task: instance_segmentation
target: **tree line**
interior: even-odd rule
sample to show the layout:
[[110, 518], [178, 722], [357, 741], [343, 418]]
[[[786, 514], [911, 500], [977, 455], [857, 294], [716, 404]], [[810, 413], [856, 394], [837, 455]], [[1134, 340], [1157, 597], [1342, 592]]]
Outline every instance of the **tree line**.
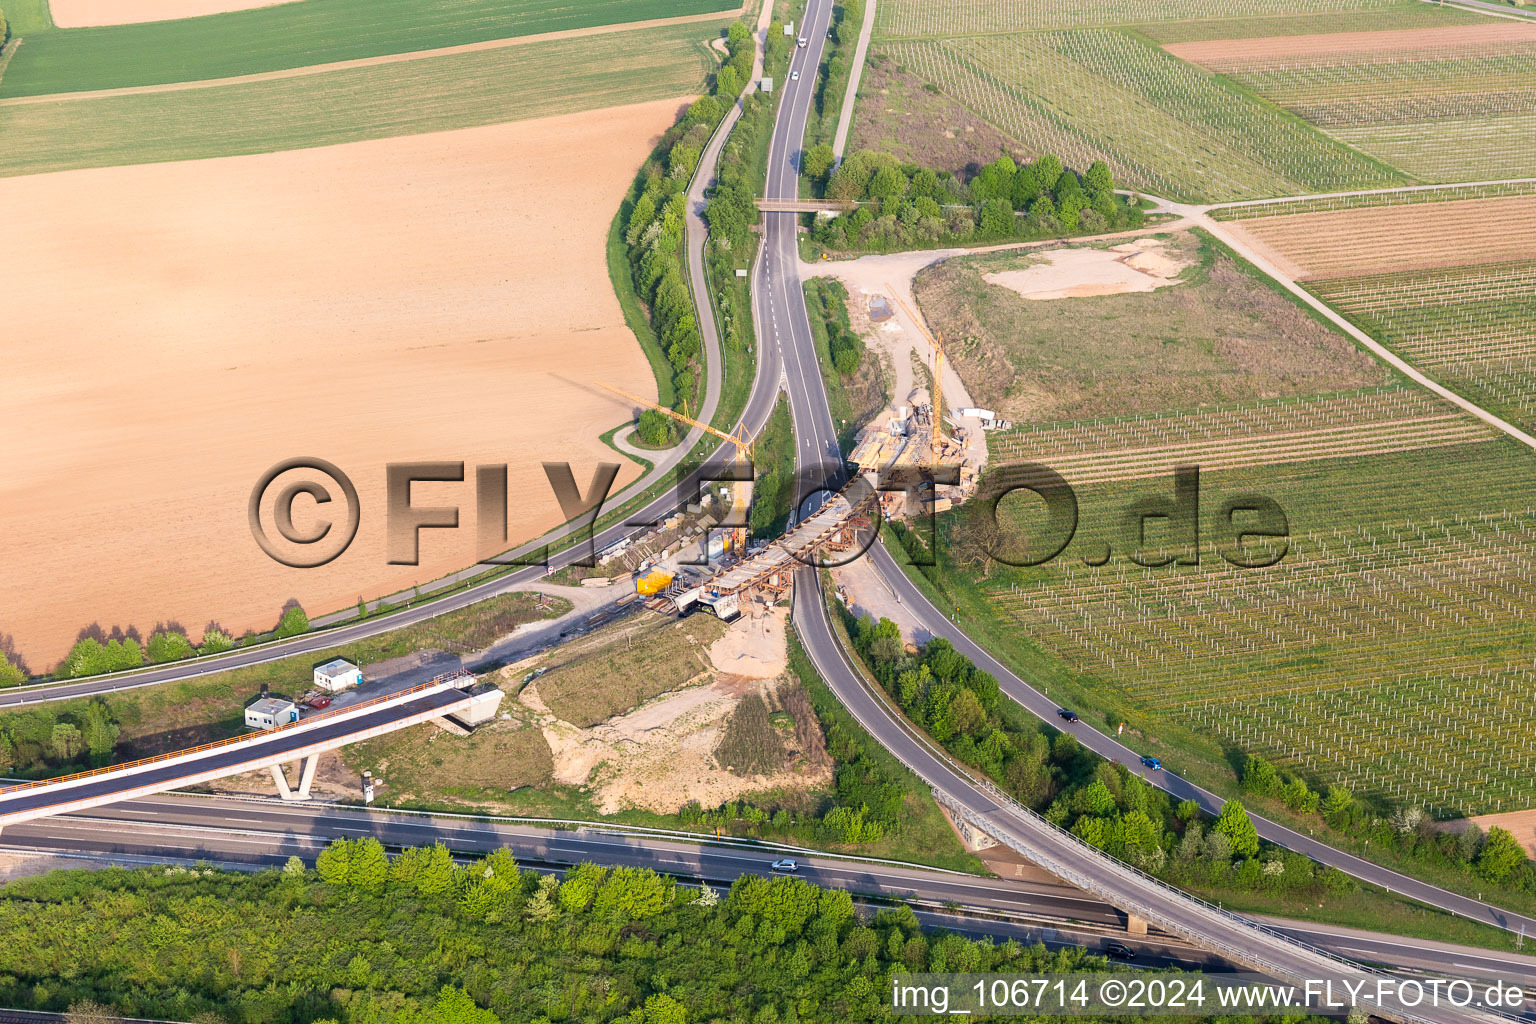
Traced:
[[[180, 623], [157, 623], [146, 641], [136, 627], [114, 627], [109, 632], [96, 623], [81, 630], [74, 645], [49, 675], [56, 679], [77, 678], [177, 661], [197, 656], [220, 653], [249, 644], [299, 635], [309, 630], [309, 621], [302, 607], [294, 600], [285, 605], [275, 627], [267, 633], [248, 631], [238, 639], [216, 621], [211, 621], [205, 626], [200, 642], [194, 645]], [[0, 644], [0, 689], [22, 685], [33, 679], [25, 663], [15, 651], [10, 636], [5, 636]]]
[[1260, 799], [1281, 805], [1298, 814], [1318, 817], [1330, 830], [1349, 840], [1396, 852], [1431, 870], [1451, 870], [1469, 882], [1491, 883], [1516, 894], [1536, 895], [1536, 867], [1512, 832], [1496, 826], [1484, 831], [1471, 821], [1459, 830], [1439, 827], [1417, 804], [1403, 804], [1389, 810], [1370, 806], [1342, 785], [1330, 785], [1321, 791], [1312, 789], [1302, 777], [1282, 770], [1260, 755], [1249, 754], [1239, 775], [1243, 790]]
[[[644, 166], [621, 213], [623, 233], [636, 294], [646, 306], [652, 329], [672, 371], [672, 389], [686, 408], [697, 410], [702, 351], [702, 336], [687, 281], [683, 241], [686, 210], [686, 190], [712, 134], [748, 82], [755, 52], [750, 27], [744, 21], [729, 26], [726, 41], [729, 56], [716, 73], [712, 92], [696, 100], [662, 138]], [[664, 444], [673, 435], [670, 423], [653, 416], [642, 425], [642, 439], [653, 445]]]
[[707, 885], [695, 890], [648, 869], [578, 865], [558, 875], [523, 869], [505, 849], [459, 863], [440, 845], [389, 855], [373, 838], [333, 843], [310, 871], [295, 857], [281, 868], [245, 875], [200, 867], [61, 871], [0, 887], [0, 1004], [57, 1011], [89, 999], [125, 1016], [226, 1024], [546, 1024], [559, 1021], [679, 1024], [713, 1021], [778, 1024], [821, 1018], [857, 1022], [887, 1018], [884, 1001], [894, 974], [919, 971], [1020, 973], [1106, 969], [1104, 961], [1081, 950], [972, 939], [923, 929], [909, 906], [858, 909], [847, 892], [820, 888], [795, 878], [743, 876], [723, 892]]
[[1013, 797], [1090, 844], [1141, 869], [1173, 881], [1224, 889], [1317, 896], [1354, 890], [1355, 882], [1343, 873], [1261, 841], [1241, 801], [1228, 801], [1215, 821], [1206, 822], [1194, 800], [1173, 805], [1170, 797], [1125, 767], [1102, 758], [1082, 746], [1072, 734], [1047, 727], [1001, 697], [998, 682], [942, 638], [934, 638], [913, 654], [903, 642], [899, 626], [887, 619], [853, 618], [843, 611], [853, 645], [874, 676], [912, 722], [956, 758], [989, 776]]
[[890, 154], [867, 150], [856, 151], [835, 167], [831, 146], [819, 143], [804, 152], [802, 172], [824, 187], [825, 199], [866, 204], [818, 223], [812, 237], [826, 248], [886, 250], [927, 243], [1042, 239], [1077, 234], [1093, 234], [1138, 227], [1145, 221], [1140, 206], [1117, 195], [1113, 174], [1103, 161], [1095, 161], [1081, 174], [1064, 166], [1059, 157], [1047, 154], [1021, 165], [1006, 155], [984, 166], [965, 183], [950, 173], [901, 162]]

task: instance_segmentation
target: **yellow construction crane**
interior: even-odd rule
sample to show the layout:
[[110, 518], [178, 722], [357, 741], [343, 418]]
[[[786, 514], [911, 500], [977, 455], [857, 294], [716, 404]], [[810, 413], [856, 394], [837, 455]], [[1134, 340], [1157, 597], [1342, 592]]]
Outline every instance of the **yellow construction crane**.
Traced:
[[943, 361], [942, 332], [936, 337], [929, 332], [924, 322], [899, 296], [891, 285], [887, 283], [886, 288], [891, 298], [908, 316], [917, 326], [919, 330], [932, 346], [934, 351], [932, 398], [932, 420], [931, 449], [934, 465], [938, 465], [941, 459], [943, 441], [942, 430], [942, 365]]
[[[596, 382], [598, 386], [638, 405], [651, 409], [689, 426], [696, 427], [734, 446], [736, 460], [751, 463], [753, 459], [753, 441], [744, 424], [738, 425], [736, 432], [728, 434], [708, 424], [696, 420], [681, 413], [600, 382]], [[732, 511], [736, 518], [745, 524], [750, 481], [734, 481], [732, 485], [733, 502]], [[745, 551], [747, 528], [743, 525], [733, 528], [731, 549], [739, 554]]]

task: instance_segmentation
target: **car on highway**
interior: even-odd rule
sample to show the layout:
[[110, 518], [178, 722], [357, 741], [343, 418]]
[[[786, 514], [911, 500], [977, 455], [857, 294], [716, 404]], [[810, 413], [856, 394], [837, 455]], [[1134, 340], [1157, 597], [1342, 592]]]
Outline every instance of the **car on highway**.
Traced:
[[1159, 758], [1150, 756], [1142, 756], [1141, 763], [1148, 768], [1154, 771], [1161, 771], [1163, 766]]
[[773, 872], [784, 873], [793, 873], [798, 871], [798, 865], [796, 861], [792, 859], [782, 859], [772, 862], [770, 867]]
[[1130, 961], [1135, 959], [1136, 955], [1134, 950], [1122, 943], [1114, 941], [1110, 941], [1105, 944], [1104, 949], [1105, 955], [1115, 960]]
[[804, 48], [807, 44], [808, 41], [806, 37], [802, 36], [797, 39], [797, 47]]
[[1068, 723], [1077, 723], [1080, 717], [1074, 712], [1065, 708], [1059, 708], [1057, 712], [1058, 716]]
[[798, 81], [800, 76], [798, 71], [792, 71], [789, 78], [793, 81]]

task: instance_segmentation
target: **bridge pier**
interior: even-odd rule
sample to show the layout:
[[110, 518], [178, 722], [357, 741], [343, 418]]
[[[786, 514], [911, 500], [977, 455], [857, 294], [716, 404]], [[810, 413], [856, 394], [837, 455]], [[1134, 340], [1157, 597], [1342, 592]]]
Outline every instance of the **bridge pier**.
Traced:
[[291, 788], [287, 779], [284, 766], [280, 764], [271, 765], [270, 770], [280, 796], [285, 801], [305, 800], [310, 797], [313, 782], [317, 771], [319, 755], [318, 752], [300, 760], [300, 781], [296, 790]]
[[1127, 912], [1126, 931], [1128, 935], [1135, 936], [1146, 936], [1148, 929], [1148, 925], [1146, 920], [1133, 913]]

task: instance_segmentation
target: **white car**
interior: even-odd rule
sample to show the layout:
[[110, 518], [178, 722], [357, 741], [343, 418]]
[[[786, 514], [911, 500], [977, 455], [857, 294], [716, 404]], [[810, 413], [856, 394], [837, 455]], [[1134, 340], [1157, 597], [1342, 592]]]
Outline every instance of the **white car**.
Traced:
[[799, 77], [799, 71], [792, 71], [789, 78], [793, 81], [798, 81]]
[[798, 866], [796, 861], [792, 859], [783, 859], [772, 862], [770, 867], [773, 872], [793, 873], [798, 871]]
[[807, 38], [802, 36], [798, 38], [797, 42], [797, 46], [804, 48], [807, 44]]

